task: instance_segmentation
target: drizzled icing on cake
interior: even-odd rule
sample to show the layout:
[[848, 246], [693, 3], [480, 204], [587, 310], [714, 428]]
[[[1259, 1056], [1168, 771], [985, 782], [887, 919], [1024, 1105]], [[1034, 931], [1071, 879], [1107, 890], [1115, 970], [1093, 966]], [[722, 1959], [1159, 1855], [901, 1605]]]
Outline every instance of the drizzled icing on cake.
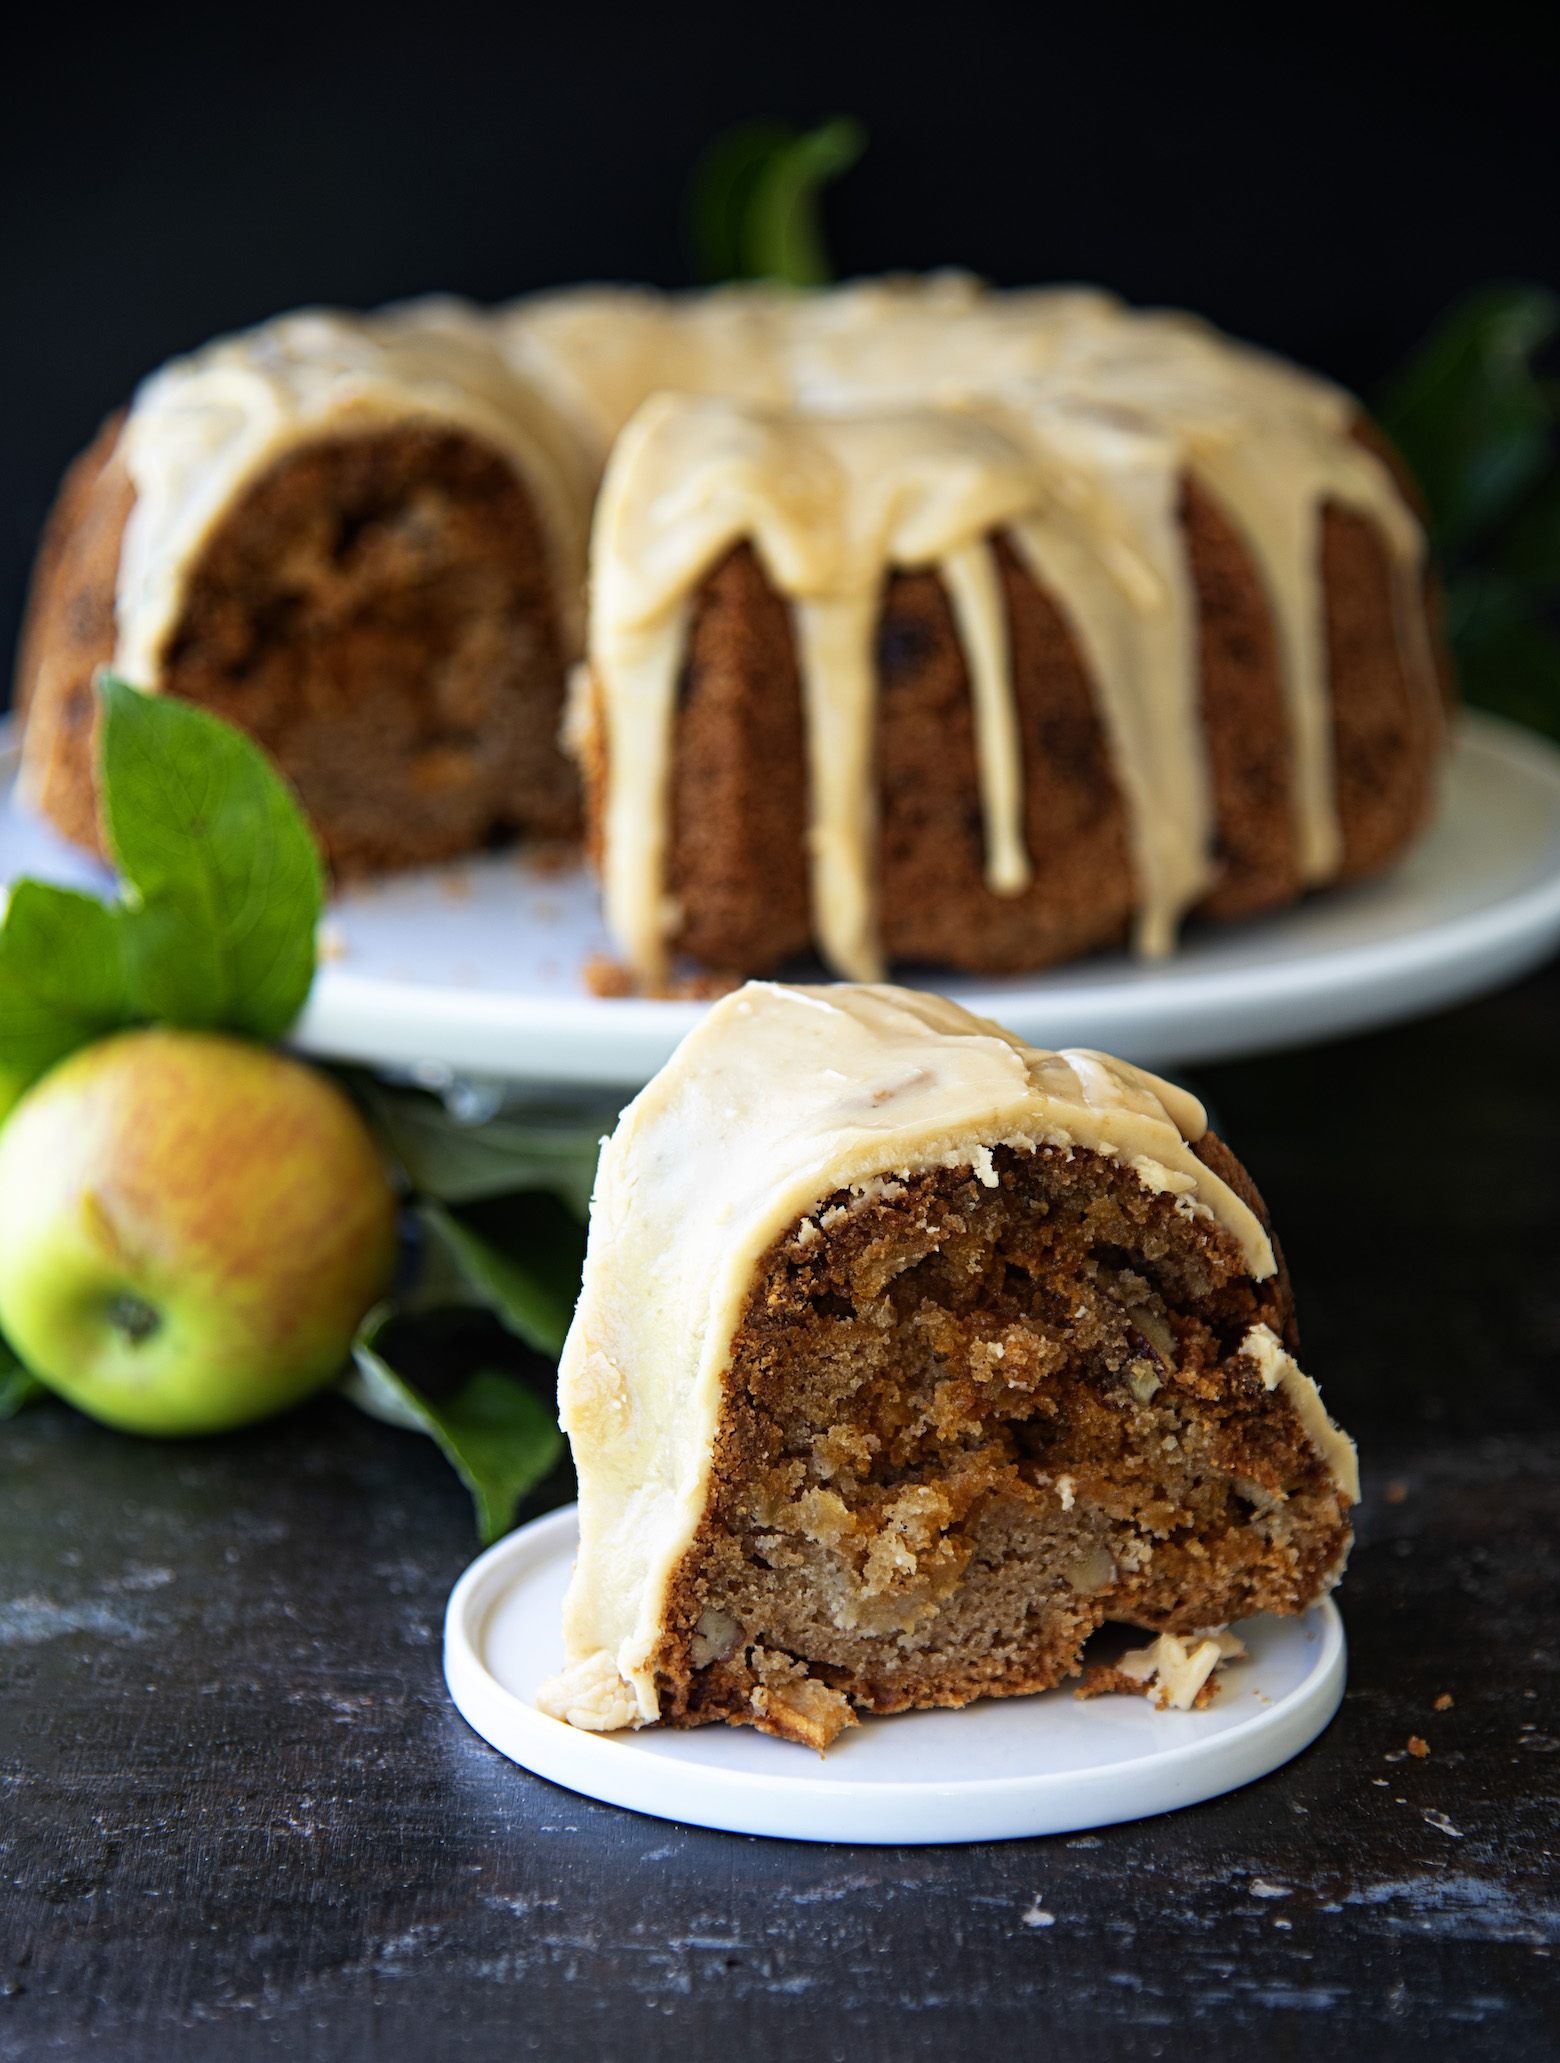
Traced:
[[774, 586], [792, 600], [809, 754], [811, 876], [817, 933], [827, 960], [852, 978], [871, 974], [881, 963], [872, 886], [875, 844], [873, 796], [874, 644], [884, 568], [892, 565], [947, 564], [957, 617], [970, 633], [988, 848], [1005, 891], [1027, 880], [1004, 623], [986, 535], [1023, 514], [1035, 501], [1034, 471], [1000, 434], [977, 419], [952, 413], [810, 417], [768, 412], [725, 399], [659, 394], [636, 414], [613, 448], [593, 533], [592, 662], [604, 684], [609, 738], [605, 897], [609, 924], [647, 974], [663, 952], [667, 921], [662, 898], [670, 751], [689, 600], [701, 577], [739, 540], [750, 539]]
[[682, 297], [599, 287], [530, 298], [489, 314], [453, 300], [420, 301], [364, 318], [317, 312], [287, 316], [168, 365], [139, 390], [123, 442], [136, 497], [119, 559], [117, 668], [154, 689], [194, 563], [237, 494], [297, 445], [427, 419], [463, 427], [507, 455], [532, 492], [548, 545], [566, 639], [580, 647], [586, 535], [594, 508], [589, 649], [607, 728], [604, 888], [609, 923], [646, 986], [664, 980], [680, 920], [666, 883], [677, 688], [696, 589], [727, 551], [747, 539], [792, 611], [807, 738], [813, 930], [831, 967], [856, 979], [883, 971], [876, 907], [875, 634], [885, 581], [895, 569], [934, 568], [946, 588], [969, 675], [988, 889], [1012, 897], [1028, 889], [1024, 766], [994, 535], [1005, 535], [1063, 614], [1090, 670], [1124, 806], [1138, 891], [1137, 947], [1161, 955], [1212, 879], [1213, 803], [1201, 718], [1196, 616], [1177, 511], [1187, 475], [1205, 485], [1238, 529], [1273, 612], [1290, 735], [1296, 839], [1303, 881], [1325, 882], [1339, 866], [1319, 540], [1320, 508], [1331, 501], [1371, 519], [1393, 564], [1400, 645], [1425, 726], [1441, 721], [1419, 595], [1422, 536], [1385, 466], [1350, 435], [1356, 405], [1336, 387], [1175, 313], [1137, 313], [1092, 290], [992, 292], [960, 274], [797, 295], [750, 287]]
[[1069, 291], [993, 294], [956, 275], [922, 283], [872, 283], [806, 299], [753, 290], [680, 301], [602, 290], [524, 304], [507, 318], [511, 351], [610, 458], [595, 521], [590, 649], [607, 729], [605, 892], [609, 921], [640, 975], [663, 979], [678, 917], [665, 892], [672, 738], [691, 596], [736, 541], [751, 541], [773, 586], [791, 602], [809, 745], [814, 933], [830, 966], [857, 980], [882, 973], [874, 896], [874, 633], [884, 582], [892, 570], [931, 567], [943, 577], [970, 676], [989, 889], [1012, 896], [1028, 887], [1022, 758], [992, 533], [1005, 531], [1067, 620], [1092, 671], [1126, 809], [1139, 891], [1138, 950], [1161, 955], [1212, 878], [1213, 807], [1201, 721], [1196, 617], [1177, 510], [1187, 474], [1205, 484], [1236, 524], [1273, 610], [1292, 752], [1295, 825], [1302, 880], [1325, 882], [1339, 866], [1320, 560], [1320, 509], [1330, 501], [1369, 517], [1394, 567], [1400, 645], [1427, 724], [1438, 718], [1419, 595], [1423, 535], [1382, 461], [1351, 435], [1356, 404], [1332, 385], [1175, 314], [1134, 313], [1103, 294]]

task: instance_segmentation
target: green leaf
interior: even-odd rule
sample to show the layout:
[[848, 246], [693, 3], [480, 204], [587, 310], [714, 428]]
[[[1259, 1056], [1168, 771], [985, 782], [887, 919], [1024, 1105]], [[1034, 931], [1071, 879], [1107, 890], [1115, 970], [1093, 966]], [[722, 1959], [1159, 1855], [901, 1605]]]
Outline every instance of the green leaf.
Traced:
[[826, 285], [834, 277], [822, 235], [819, 204], [823, 188], [853, 166], [866, 148], [866, 131], [858, 121], [841, 116], [775, 150], [756, 179], [744, 224], [742, 246], [743, 268], [748, 277], [773, 279], [799, 288]]
[[25, 879], [12, 888], [0, 933], [0, 1090], [15, 1095], [67, 1054], [134, 1021], [126, 969], [122, 911], [76, 891]]
[[855, 164], [866, 147], [866, 129], [854, 119], [839, 116], [804, 134], [790, 124], [761, 119], [744, 122], [716, 139], [700, 160], [690, 187], [689, 230], [699, 268], [706, 280], [767, 279], [799, 287], [823, 285], [833, 277], [821, 230], [818, 207], [823, 188]]
[[280, 1037], [303, 1006], [315, 965], [315, 931], [323, 896], [323, 872], [312, 834], [294, 795], [257, 745], [221, 719], [173, 696], [145, 694], [108, 675], [99, 686], [103, 703], [102, 774], [105, 822], [114, 858], [131, 891], [124, 923], [130, 990], [138, 1014], [155, 1020], [193, 1026], [218, 1026], [264, 1039]]
[[1465, 576], [1448, 590], [1448, 613], [1465, 700], [1560, 739], [1560, 637], [1524, 594], [1509, 583], [1488, 577], [1478, 580]]
[[1560, 468], [1554, 468], [1524, 500], [1495, 542], [1488, 557], [1499, 575], [1537, 600], [1560, 600]]
[[741, 123], [716, 138], [701, 156], [690, 183], [688, 202], [688, 232], [701, 278], [715, 284], [743, 277], [745, 225], [758, 182], [774, 153], [797, 139], [795, 125], [761, 118]]
[[1425, 490], [1439, 547], [1452, 557], [1471, 548], [1508, 514], [1551, 464], [1556, 413], [1548, 393], [1532, 369], [1532, 358], [1560, 330], [1560, 298], [1541, 287], [1518, 284], [1485, 287], [1454, 306], [1390, 384], [1379, 405], [1378, 416]]
[[8, 1420], [33, 1400], [48, 1394], [47, 1386], [23, 1366], [5, 1340], [0, 1337], [0, 1421]]
[[[438, 1250], [427, 1273], [439, 1281], [442, 1302], [474, 1301], [492, 1310], [507, 1330], [538, 1352], [555, 1361], [561, 1351], [573, 1311], [574, 1295], [561, 1292], [544, 1271], [500, 1250], [433, 1200], [422, 1200], [415, 1208], [427, 1238]], [[418, 1305], [426, 1309], [432, 1301], [432, 1291], [419, 1285]], [[466, 1295], [451, 1295], [450, 1263]]]
[[383, 1321], [383, 1314], [367, 1323], [353, 1349], [355, 1368], [343, 1386], [346, 1396], [372, 1415], [433, 1437], [471, 1493], [481, 1542], [486, 1547], [509, 1529], [521, 1498], [549, 1474], [564, 1452], [564, 1439], [550, 1411], [522, 1382], [492, 1370], [477, 1370], [448, 1404], [437, 1408], [394, 1371], [372, 1344]]
[[473, 1496], [481, 1541], [487, 1546], [510, 1528], [520, 1499], [551, 1472], [564, 1452], [565, 1440], [550, 1410], [519, 1381], [494, 1371], [478, 1370], [438, 1418], [443, 1437], [440, 1443]]
[[388, 1145], [405, 1170], [412, 1190], [458, 1205], [523, 1190], [544, 1189], [561, 1197], [582, 1221], [587, 1217], [602, 1135], [614, 1129], [619, 1111], [619, 1099], [581, 1110], [540, 1105], [474, 1125], [459, 1124], [436, 1097], [389, 1089], [367, 1077], [355, 1077], [353, 1084]]

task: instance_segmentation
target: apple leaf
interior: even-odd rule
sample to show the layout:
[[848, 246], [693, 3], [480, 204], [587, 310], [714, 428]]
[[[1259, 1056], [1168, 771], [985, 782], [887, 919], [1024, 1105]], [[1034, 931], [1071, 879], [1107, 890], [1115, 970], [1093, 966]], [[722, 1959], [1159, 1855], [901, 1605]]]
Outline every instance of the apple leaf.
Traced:
[[1445, 620], [1464, 698], [1560, 737], [1560, 389], [1543, 368], [1560, 344], [1560, 295], [1534, 284], [1508, 282], [1477, 288], [1452, 307], [1379, 397], [1378, 417], [1421, 484], [1429, 512], [1445, 602]]
[[519, 1380], [489, 1369], [478, 1369], [445, 1405], [436, 1406], [407, 1383], [377, 1351], [373, 1343], [388, 1314], [383, 1311], [370, 1317], [353, 1348], [354, 1369], [343, 1386], [348, 1397], [371, 1415], [432, 1437], [471, 1493], [481, 1542], [487, 1547], [509, 1529], [521, 1498], [549, 1474], [563, 1453], [564, 1438], [547, 1406]]
[[[427, 1196], [414, 1200], [410, 1213], [421, 1235], [418, 1273], [400, 1298], [380, 1304], [364, 1322], [353, 1348], [354, 1366], [340, 1388], [349, 1401], [382, 1420], [424, 1433], [435, 1440], [470, 1489], [484, 1544], [507, 1529], [519, 1498], [552, 1469], [564, 1449], [553, 1413], [522, 1380], [481, 1364], [445, 1396], [463, 1356], [448, 1332], [434, 1331], [431, 1361], [428, 1327], [443, 1315], [470, 1308], [490, 1312], [502, 1327], [535, 1352], [556, 1360], [569, 1324], [578, 1287], [583, 1230], [551, 1196], [531, 1194], [489, 1201], [482, 1231]], [[410, 1321], [396, 1358], [409, 1351], [438, 1395], [436, 1401], [394, 1367], [382, 1349], [392, 1322]], [[490, 1219], [509, 1235], [503, 1245], [486, 1235]], [[491, 1337], [479, 1351], [494, 1353]]]
[[1543, 288], [1515, 283], [1491, 285], [1469, 294], [1443, 317], [1421, 348], [1393, 379], [1381, 398], [1378, 416], [1415, 474], [1429, 502], [1438, 545], [1452, 559], [1486, 537], [1551, 466], [1554, 409], [1531, 362], [1560, 327], [1560, 298]]
[[[414, 1278], [395, 1301], [394, 1310], [409, 1317], [464, 1307], [490, 1310], [507, 1332], [549, 1360], [557, 1361], [578, 1294], [582, 1251], [557, 1235], [559, 1227], [532, 1223], [529, 1234], [499, 1244], [430, 1198], [414, 1199], [408, 1212], [419, 1238]], [[561, 1215], [555, 1202], [542, 1196], [505, 1200], [517, 1208], [537, 1206], [542, 1214]]]
[[368, 1076], [353, 1075], [352, 1087], [404, 1169], [412, 1190], [458, 1206], [531, 1189], [558, 1195], [581, 1222], [587, 1218], [602, 1136], [614, 1129], [624, 1097], [579, 1105], [506, 1103], [502, 1114], [476, 1124], [459, 1122], [437, 1097], [417, 1091], [392, 1089]]
[[132, 1022], [121, 911], [76, 891], [24, 878], [12, 888], [0, 934], [0, 1084], [17, 1093], [56, 1062], [84, 1044]]
[[323, 898], [323, 868], [313, 837], [293, 793], [260, 748], [230, 724], [176, 697], [145, 694], [111, 675], [101, 680], [103, 810], [110, 848], [128, 887], [124, 934], [131, 1002], [138, 1017], [183, 1025], [221, 1027], [267, 1040], [281, 1036], [303, 1005], [314, 974], [316, 926]]
[[711, 282], [739, 279], [772, 279], [803, 288], [827, 283], [833, 276], [819, 220], [821, 190], [855, 165], [867, 145], [866, 129], [852, 117], [837, 117], [808, 132], [799, 132], [792, 124], [764, 118], [744, 122], [716, 137], [703, 153], [691, 179], [687, 203], [688, 230], [701, 274]]
[[38, 1075], [79, 1047], [130, 1025], [152, 1021], [226, 1029], [262, 1038], [279, 1037], [300, 1010], [312, 980], [324, 875], [311, 833], [295, 798], [259, 748], [226, 722], [175, 698], [144, 695], [110, 676], [103, 679], [102, 793], [109, 839], [124, 878], [124, 900], [110, 904], [58, 886], [23, 879], [12, 888], [0, 934], [0, 1115]]
[[[443, 1251], [440, 1257], [453, 1264], [466, 1295], [460, 1298], [446, 1294], [444, 1301], [478, 1301], [492, 1310], [508, 1331], [551, 1360], [558, 1358], [572, 1316], [574, 1293], [564, 1294], [539, 1270], [500, 1250], [435, 1201], [423, 1200], [415, 1208], [426, 1238]], [[577, 1294], [577, 1273], [572, 1290]]]
[[0, 1337], [0, 1422], [8, 1420], [33, 1400], [48, 1394], [47, 1387], [20, 1363], [7, 1341]]
[[824, 286], [834, 277], [820, 223], [821, 189], [855, 165], [866, 147], [866, 132], [859, 120], [839, 116], [802, 135], [770, 157], [754, 185], [744, 225], [742, 256], [747, 277], [774, 279], [798, 287]]

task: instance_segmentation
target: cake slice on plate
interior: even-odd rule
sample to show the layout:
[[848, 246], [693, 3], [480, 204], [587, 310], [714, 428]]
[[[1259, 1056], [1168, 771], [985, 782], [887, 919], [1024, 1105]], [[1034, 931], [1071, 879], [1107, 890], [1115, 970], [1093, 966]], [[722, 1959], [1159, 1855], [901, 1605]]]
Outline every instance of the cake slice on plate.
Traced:
[[941, 998], [887, 986], [750, 984], [721, 1001], [623, 1115], [598, 1173], [583, 1291], [561, 1365], [561, 1397], [580, 1482], [580, 1553], [565, 1608], [567, 1669], [537, 1695], [541, 1710], [587, 1730], [728, 1721], [822, 1748], [861, 1711], [882, 1713], [1039, 1691], [1079, 1675], [1084, 1641], [1106, 1619], [1162, 1636], [1091, 1687], [1145, 1689], [1182, 1707], [1206, 1695], [1232, 1620], [1258, 1611], [1302, 1612], [1342, 1573], [1359, 1486], [1354, 1451], [1300, 1367], [1289, 1282], [1261, 1198], [1192, 1095], [1096, 1052], [1042, 1052]]

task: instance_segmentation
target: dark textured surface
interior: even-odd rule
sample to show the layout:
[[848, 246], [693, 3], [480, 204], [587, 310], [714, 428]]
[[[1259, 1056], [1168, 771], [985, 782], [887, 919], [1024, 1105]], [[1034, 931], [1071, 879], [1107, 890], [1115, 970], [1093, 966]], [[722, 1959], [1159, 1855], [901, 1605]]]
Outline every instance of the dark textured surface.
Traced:
[[[1007, 2053], [1112, 2058], [1351, 2056], [1529, 2059], [1560, 2054], [1560, 1401], [1560, 1094], [1546, 1077], [1560, 1043], [1560, 973], [1499, 998], [1393, 1033], [1205, 1074], [1224, 1128], [1266, 1191], [1290, 1252], [1310, 1366], [1362, 1444], [1368, 1501], [1342, 1603], [1353, 1649], [1349, 1698], [1329, 1732], [1286, 1770], [1225, 1800], [1093, 1835], [943, 1849], [836, 1849], [697, 1833], [585, 1802], [513, 1769], [469, 1732], [446, 1701], [438, 1668], [441, 1605], [474, 1546], [463, 1494], [430, 1447], [327, 1402], [247, 1439], [159, 1447], [117, 1438], [51, 1405], [0, 1428], [0, 1885], [0, 2059], [375, 2058], [849, 2058], [855, 2063]], [[1410, 1733], [1430, 1742], [1427, 1761], [1403, 1754]]]

